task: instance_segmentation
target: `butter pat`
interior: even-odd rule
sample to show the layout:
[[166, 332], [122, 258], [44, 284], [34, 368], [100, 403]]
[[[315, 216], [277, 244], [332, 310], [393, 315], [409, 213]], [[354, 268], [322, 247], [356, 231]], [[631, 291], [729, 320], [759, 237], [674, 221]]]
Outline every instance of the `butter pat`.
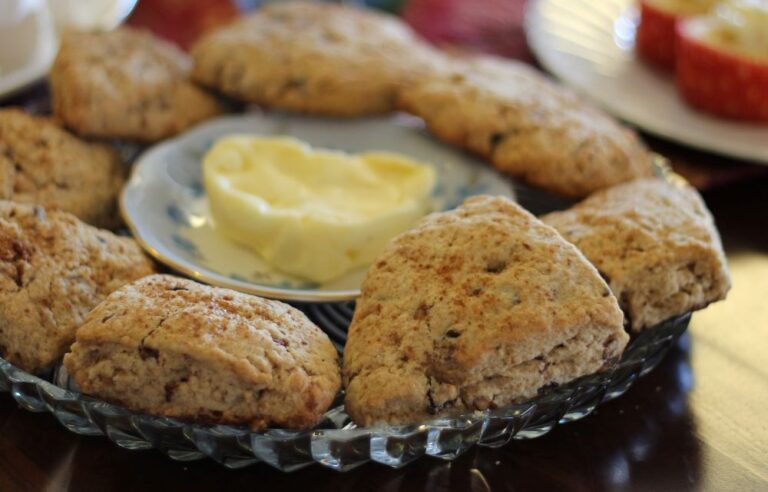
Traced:
[[707, 38], [710, 43], [728, 51], [759, 60], [768, 60], [768, 0], [729, 0], [718, 4], [712, 19], [712, 27]]
[[277, 270], [315, 282], [323, 282], [333, 279], [354, 268], [370, 264], [391, 238], [407, 229], [429, 210], [430, 195], [436, 178], [432, 167], [395, 153], [371, 152], [355, 155], [337, 151], [315, 149], [295, 138], [234, 135], [219, 139], [203, 158], [203, 176], [215, 228], [230, 239], [252, 249]]

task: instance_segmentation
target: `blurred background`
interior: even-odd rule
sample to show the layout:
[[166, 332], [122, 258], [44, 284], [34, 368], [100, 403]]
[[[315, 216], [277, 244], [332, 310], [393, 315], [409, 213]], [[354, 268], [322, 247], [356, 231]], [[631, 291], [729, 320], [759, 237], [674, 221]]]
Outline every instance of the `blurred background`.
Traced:
[[[186, 49], [204, 33], [264, 4], [263, 0], [4, 0], [0, 4], [0, 96], [6, 103], [11, 95], [20, 93], [42, 79], [55, 54], [56, 33], [67, 29], [89, 30], [113, 28], [122, 22], [150, 30]], [[539, 66], [526, 41], [525, 22], [526, 8], [533, 0], [358, 0], [345, 3], [371, 6], [400, 16], [427, 40], [447, 49], [493, 54], [521, 60]], [[719, 152], [700, 151], [689, 145], [679, 146], [671, 141], [681, 141], [657, 130], [642, 134], [653, 149], [669, 159], [674, 169], [701, 191], [759, 176], [768, 176], [768, 167], [750, 164], [748, 160], [725, 157]], [[543, 11], [559, 4], [578, 10], [592, 11], [592, 17], [573, 15], [573, 31], [549, 33], [551, 38], [560, 34], [576, 47], [599, 31], [595, 26], [589, 27], [604, 12], [615, 11], [617, 5], [631, 12], [620, 19], [605, 19], [607, 24], [615, 23], [616, 42], [622, 45], [621, 32], [630, 36], [626, 50], [631, 53], [639, 10], [631, 0], [611, 0], [604, 2], [539, 2]], [[728, 136], [715, 131], [708, 132], [722, 145], [728, 145]], [[688, 125], [684, 118], [681, 123], [668, 122], [667, 128], [678, 129]], [[661, 80], [669, 74], [656, 74], [652, 68], [644, 68], [651, 76]], [[649, 95], [647, 105], [664, 104]], [[593, 55], [601, 56], [601, 46], [592, 46]], [[643, 132], [649, 128], [626, 117]], [[698, 141], [708, 142], [708, 136], [699, 132]], [[21, 98], [25, 105], [35, 98]], [[768, 151], [757, 151], [763, 158]], [[594, 32], [583, 32], [584, 26]], [[695, 128], [687, 132], [695, 136]], [[763, 134], [768, 143], [768, 131]]]

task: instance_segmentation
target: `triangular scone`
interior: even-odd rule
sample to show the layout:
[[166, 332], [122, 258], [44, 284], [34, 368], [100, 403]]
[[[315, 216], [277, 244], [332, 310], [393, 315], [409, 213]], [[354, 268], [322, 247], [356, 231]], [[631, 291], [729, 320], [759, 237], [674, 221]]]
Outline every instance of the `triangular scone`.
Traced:
[[583, 197], [594, 191], [653, 174], [648, 151], [635, 133], [564, 87], [554, 83], [540, 72], [521, 62], [488, 56], [469, 59], [450, 58], [436, 69], [399, 92], [399, 108], [422, 118], [430, 132], [440, 139], [485, 157], [498, 169], [530, 184], [566, 196]]
[[116, 236], [110, 232], [86, 225], [71, 214], [55, 210], [47, 210], [42, 207], [0, 200], [0, 356], [20, 368], [32, 373], [51, 367], [69, 348], [74, 341], [76, 331], [87, 314], [113, 291], [137, 279], [154, 273], [154, 265], [143, 253], [138, 244], [131, 238]]
[[710, 303], [724, 298], [730, 287], [730, 280], [720, 239], [712, 218], [697, 192], [692, 187], [673, 184], [657, 179], [642, 179], [596, 193], [567, 211], [552, 213], [543, 217], [543, 221], [554, 227], [569, 241], [576, 245], [605, 277], [625, 312], [629, 326], [636, 332], [655, 325], [673, 316], [704, 307]]
[[618, 303], [594, 267], [571, 245], [550, 228], [507, 198], [482, 196], [470, 198], [457, 210], [429, 215], [414, 228], [393, 239], [368, 272], [351, 326], [344, 356], [347, 411], [359, 425], [382, 423], [405, 424], [447, 412], [494, 408], [535, 396], [541, 390], [599, 370], [617, 361], [628, 341]]
[[77, 339], [63, 363], [82, 391], [136, 411], [206, 423], [243, 424], [257, 430], [272, 425], [290, 428], [313, 427], [332, 403], [341, 383], [336, 349], [328, 337], [300, 311], [286, 304], [220, 288], [212, 287], [169, 275], [153, 275], [123, 287], [110, 295], [89, 314], [77, 332]]
[[81, 136], [101, 138], [117, 138], [148, 142], [153, 142], [172, 136], [202, 121], [218, 115], [225, 109], [217, 99], [188, 80], [192, 62], [185, 53], [173, 44], [161, 39], [146, 31], [127, 27], [104, 32], [69, 32], [62, 36], [61, 44], [49, 75], [53, 114], [70, 129]]

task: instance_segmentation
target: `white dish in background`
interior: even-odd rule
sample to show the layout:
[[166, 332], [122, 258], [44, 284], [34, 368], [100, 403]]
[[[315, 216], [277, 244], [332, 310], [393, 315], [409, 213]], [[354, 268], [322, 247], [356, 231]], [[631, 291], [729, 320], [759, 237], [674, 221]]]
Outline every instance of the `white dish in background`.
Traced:
[[119, 25], [133, 9], [138, 0], [0, 0], [0, 98], [11, 96], [45, 77], [48, 72], [58, 50], [58, 33], [68, 29], [87, 31], [112, 29]]
[[268, 265], [255, 253], [224, 238], [213, 229], [201, 172], [203, 155], [217, 138], [234, 133], [261, 135], [292, 135], [314, 146], [354, 152], [384, 150], [399, 152], [435, 166], [437, 173], [437, 181], [432, 198], [434, 211], [454, 208], [468, 196], [483, 193], [497, 195], [513, 196], [512, 183], [481, 161], [437, 142], [425, 133], [420, 120], [402, 115], [361, 119], [329, 119], [274, 113], [221, 117], [205, 123], [177, 137], [153, 146], [139, 157], [121, 197], [121, 211], [134, 236], [147, 251], [161, 262], [200, 281], [276, 299], [313, 302], [351, 300], [357, 296], [366, 268], [360, 268], [324, 284], [311, 284], [281, 273]]
[[138, 0], [48, 0], [57, 30], [72, 29], [81, 31], [110, 30], [115, 28], [128, 16], [135, 6]]
[[5, 97], [21, 90], [45, 76], [55, 56], [58, 45], [51, 14], [47, 3], [43, 0], [0, 0], [0, 97]]
[[768, 165], [768, 126], [725, 120], [699, 112], [687, 105], [677, 92], [673, 76], [651, 68], [637, 59], [634, 52], [634, 35], [638, 16], [633, 0], [530, 0], [526, 17], [526, 31], [530, 47], [543, 66], [557, 77], [616, 116], [652, 134], [696, 148]]

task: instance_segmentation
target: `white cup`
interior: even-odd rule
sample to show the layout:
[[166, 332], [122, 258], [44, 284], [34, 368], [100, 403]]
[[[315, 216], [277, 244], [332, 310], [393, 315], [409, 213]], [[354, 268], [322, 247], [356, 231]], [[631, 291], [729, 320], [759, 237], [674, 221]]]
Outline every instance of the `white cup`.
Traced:
[[44, 77], [53, 61], [58, 47], [58, 37], [61, 32], [69, 29], [82, 31], [109, 30], [119, 25], [133, 9], [138, 0], [0, 0], [0, 97], [6, 97]]
[[48, 0], [55, 24], [58, 30], [71, 29], [82, 31], [110, 30], [118, 26], [134, 8], [137, 0]]
[[45, 0], [0, 0], [0, 94], [12, 89], [20, 83], [38, 73], [43, 74], [52, 60], [56, 50], [57, 44], [52, 21], [48, 6]]

